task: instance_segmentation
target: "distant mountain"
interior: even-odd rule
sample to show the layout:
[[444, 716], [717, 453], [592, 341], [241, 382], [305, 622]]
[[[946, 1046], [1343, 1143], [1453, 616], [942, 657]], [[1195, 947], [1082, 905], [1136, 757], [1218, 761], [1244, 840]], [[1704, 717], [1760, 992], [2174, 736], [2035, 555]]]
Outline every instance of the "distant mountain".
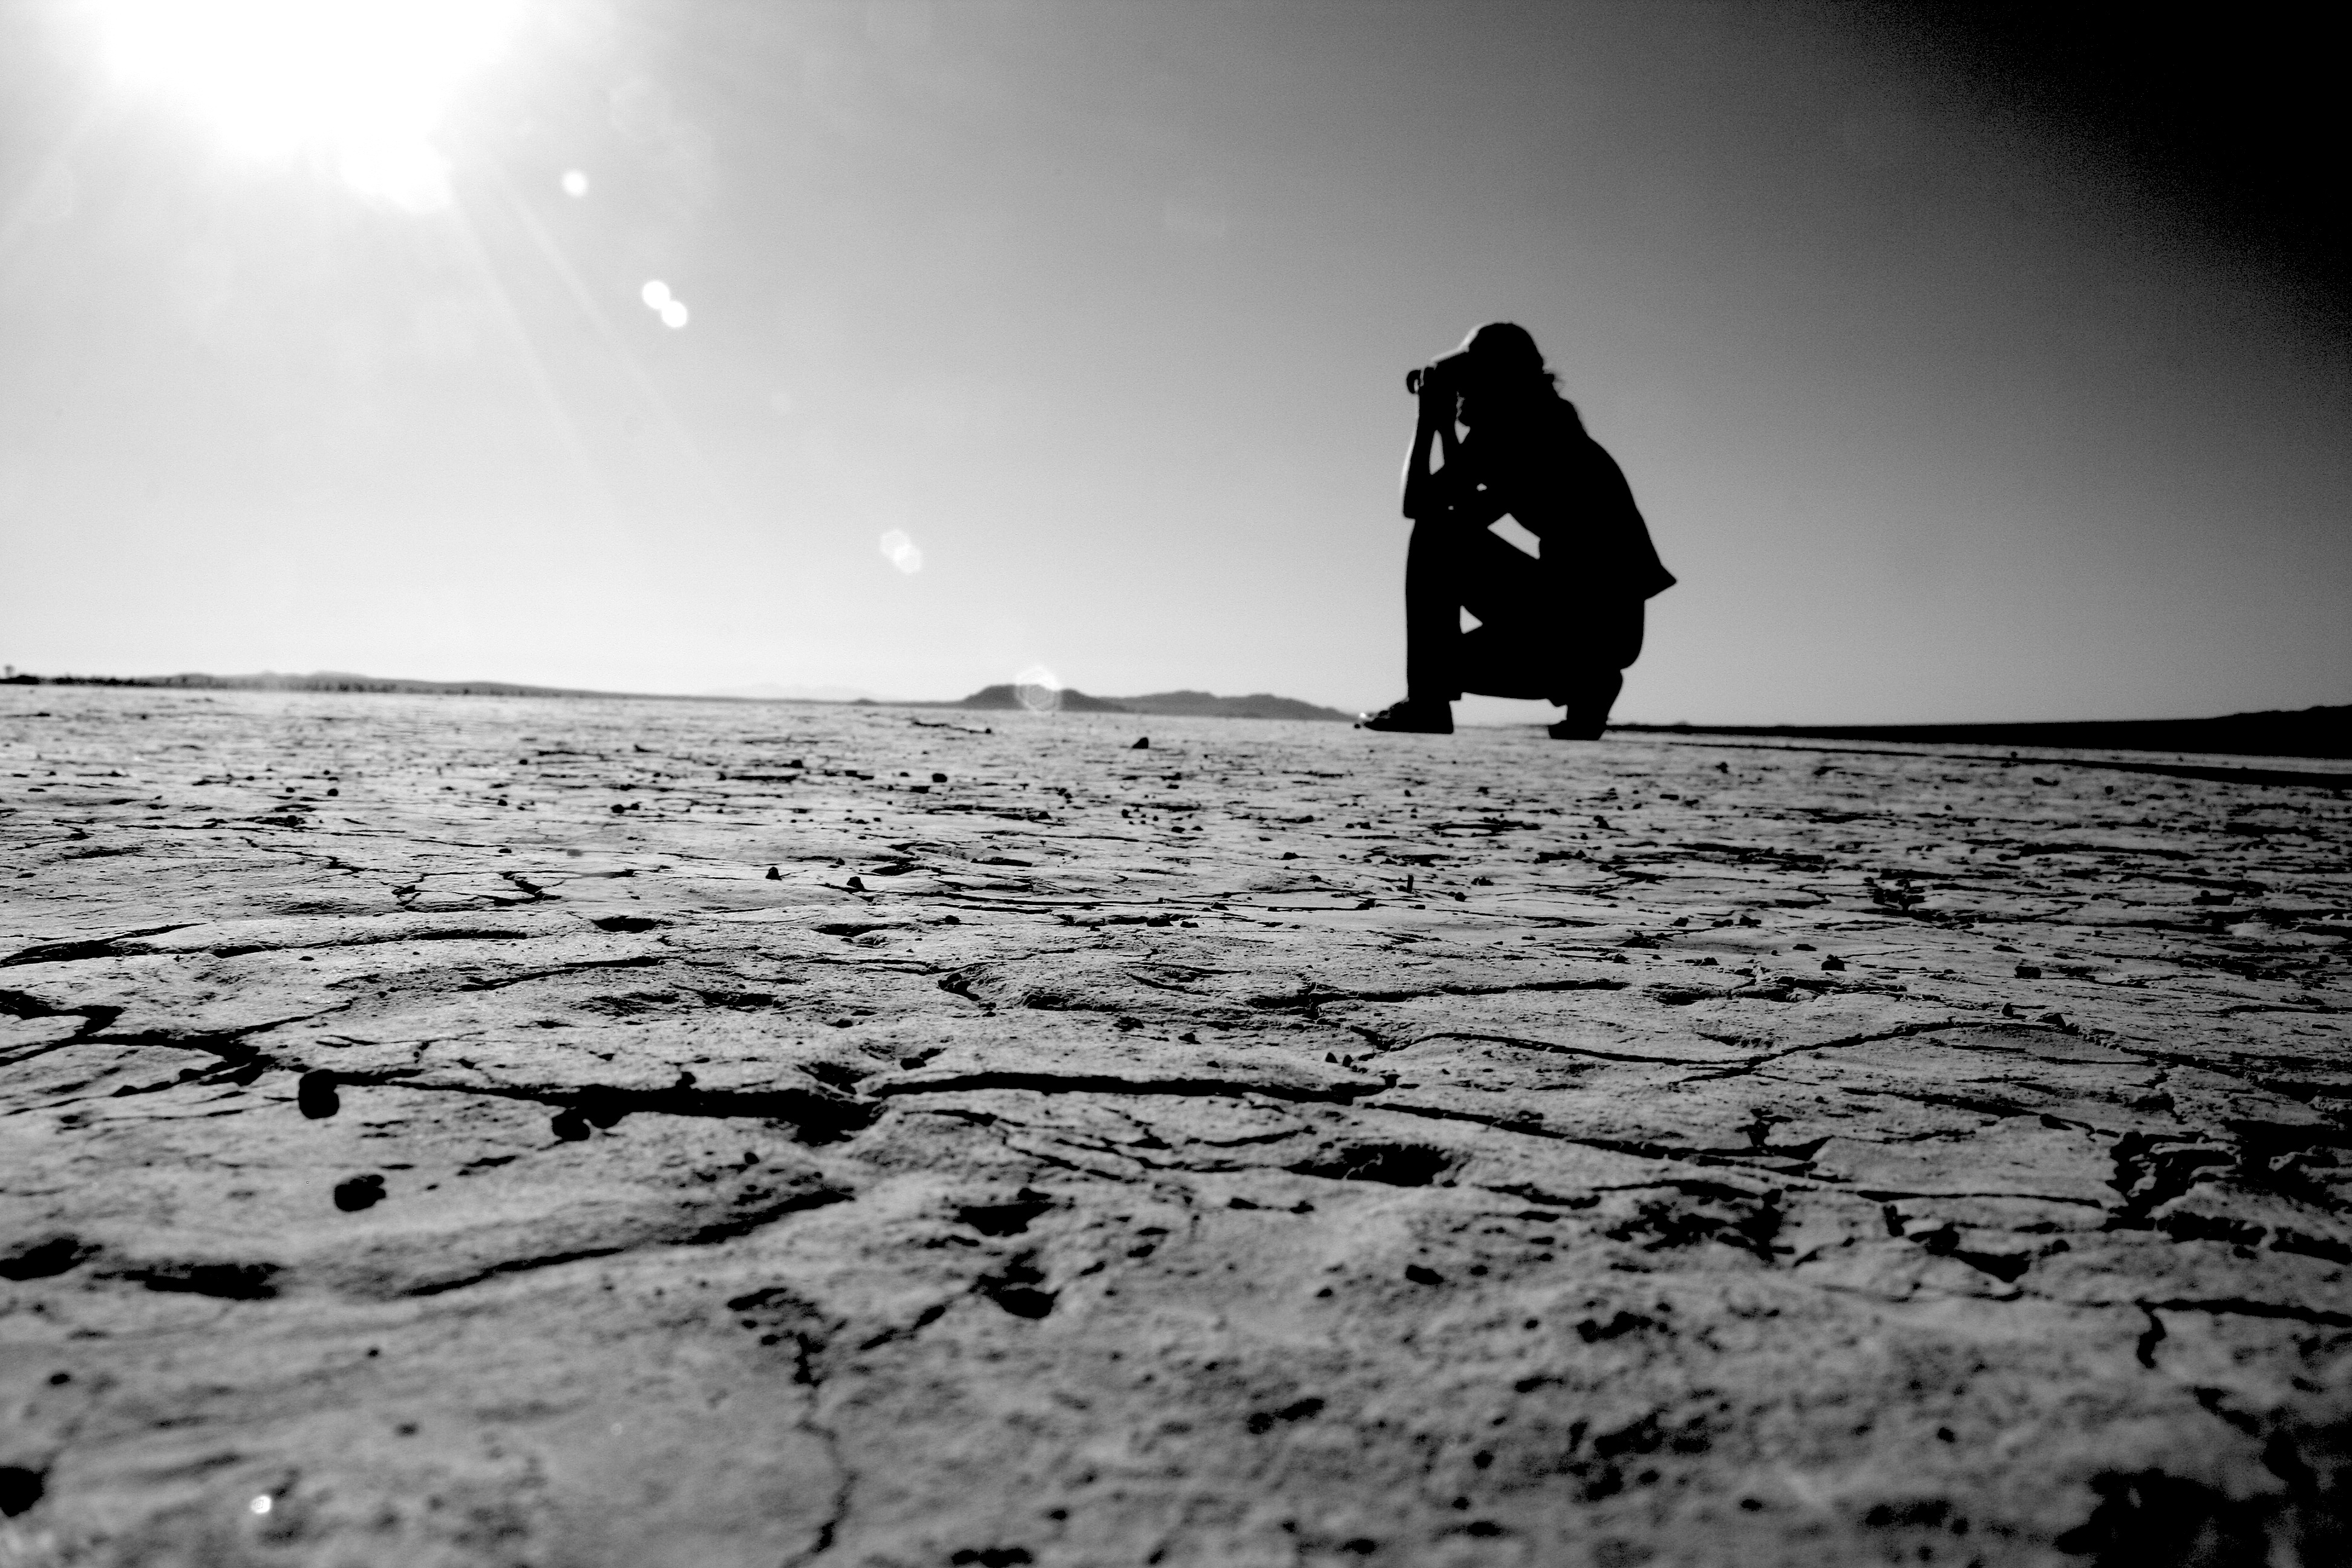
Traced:
[[1794, 726], [1612, 725], [1616, 731], [1913, 743], [1941, 743], [2067, 749], [2170, 752], [2338, 759], [2352, 758], [2352, 705], [2252, 712], [2198, 720], [1821, 727]]
[[[148, 677], [48, 676], [12, 672], [0, 684], [410, 694], [468, 695], [513, 697], [647, 698], [688, 700], [790, 700], [881, 706], [1008, 710], [1027, 707], [1013, 684], [992, 685], [960, 700], [897, 702], [847, 688], [760, 685], [692, 696], [603, 691], [482, 680], [436, 681], [376, 677], [344, 672], [264, 673], [222, 676], [194, 672]], [[1064, 711], [1348, 721], [1354, 716], [1296, 700], [1264, 693], [1229, 698], [1191, 689], [1115, 699], [1096, 698], [1072, 689], [1061, 689], [1054, 706]]]
[[[2191, 720], [1921, 725], [1768, 726], [1614, 724], [1614, 731], [2062, 749], [2199, 752], [2231, 755], [2352, 759], [2352, 705], [2251, 712]], [[877, 700], [846, 688], [757, 686], [698, 697], [608, 691], [483, 680], [430, 681], [329, 671], [219, 676], [197, 672], [146, 677], [49, 676], [16, 671], [11, 667], [0, 684], [520, 697], [623, 698], [686, 700], [781, 700], [916, 708], [1012, 710], [1027, 707], [1011, 683], [992, 685], [957, 700], [902, 702]], [[1063, 711], [1349, 722], [1352, 714], [1265, 692], [1228, 698], [1190, 689], [1120, 698], [1100, 698], [1062, 688], [1055, 706]]]
[[[958, 701], [911, 703], [899, 706], [948, 707], [989, 710], [1009, 710], [1028, 708], [1013, 684], [991, 685]], [[1054, 693], [1056, 700], [1053, 706], [1063, 711], [1120, 713], [1138, 711], [1117, 700], [1091, 697], [1074, 689], [1061, 689]]]
[[37, 684], [168, 689], [569, 698], [625, 698], [693, 700], [782, 700], [873, 703], [872, 695], [848, 688], [763, 685], [695, 695], [621, 692], [484, 680], [435, 681], [328, 671], [295, 674], [267, 672], [224, 676], [195, 672], [144, 677], [110, 677], [9, 675], [1, 684]]
[[1253, 718], [1352, 722], [1357, 715], [1297, 700], [1261, 692], [1239, 697], [1219, 697], [1204, 691], [1179, 690], [1112, 700], [1139, 713], [1234, 718]]
[[[1261, 693], [1239, 697], [1220, 697], [1204, 691], [1182, 690], [1118, 698], [1098, 698], [1067, 688], [1059, 689], [1055, 706], [1063, 711], [1196, 717], [1279, 719], [1324, 721], [1351, 721], [1353, 715], [1293, 699]], [[1010, 684], [991, 685], [956, 702], [900, 705], [951, 707], [984, 710], [1007, 710], [1026, 708], [1016, 687]]]
[[631, 694], [480, 680], [435, 681], [375, 677], [342, 672], [285, 674], [266, 671], [248, 675], [221, 676], [194, 672], [147, 677], [104, 677], [13, 675], [4, 683], [207, 689], [242, 689], [541, 697], [614, 697]]

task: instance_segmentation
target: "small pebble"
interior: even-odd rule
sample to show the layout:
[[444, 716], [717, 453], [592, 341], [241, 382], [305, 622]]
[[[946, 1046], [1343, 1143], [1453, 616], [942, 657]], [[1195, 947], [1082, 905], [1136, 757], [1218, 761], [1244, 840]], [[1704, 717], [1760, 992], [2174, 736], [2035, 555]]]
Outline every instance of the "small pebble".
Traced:
[[347, 1213], [358, 1212], [373, 1206], [385, 1196], [384, 1178], [380, 1174], [370, 1173], [350, 1178], [337, 1184], [333, 1189], [333, 1201], [337, 1208]]
[[314, 1120], [331, 1118], [341, 1110], [336, 1076], [330, 1070], [315, 1069], [302, 1074], [298, 1080], [297, 1106], [304, 1117]]

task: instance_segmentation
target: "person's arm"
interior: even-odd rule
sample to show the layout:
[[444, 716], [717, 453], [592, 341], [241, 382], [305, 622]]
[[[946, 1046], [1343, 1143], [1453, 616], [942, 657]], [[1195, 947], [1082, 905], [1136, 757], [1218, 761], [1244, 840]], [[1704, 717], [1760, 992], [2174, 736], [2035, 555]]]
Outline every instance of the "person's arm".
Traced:
[[[1461, 447], [1453, 416], [1454, 394], [1431, 389], [1420, 396], [1415, 434], [1404, 468], [1402, 514], [1414, 521], [1433, 518], [1460, 505], [1465, 500], [1466, 472], [1460, 464]], [[1432, 468], [1432, 438], [1436, 442], [1443, 467]]]

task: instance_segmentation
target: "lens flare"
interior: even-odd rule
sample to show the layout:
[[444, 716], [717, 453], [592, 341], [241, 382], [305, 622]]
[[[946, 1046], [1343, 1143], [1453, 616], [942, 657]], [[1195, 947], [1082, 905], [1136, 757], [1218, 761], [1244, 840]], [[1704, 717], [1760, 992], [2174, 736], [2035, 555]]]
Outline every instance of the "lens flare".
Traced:
[[584, 197], [590, 187], [589, 178], [583, 170], [572, 169], [566, 172], [561, 178], [561, 187], [567, 195], [576, 199]]
[[514, 30], [517, 0], [97, 0], [94, 6], [105, 53], [121, 79], [172, 98], [204, 121], [234, 150], [250, 155], [282, 156], [309, 151], [329, 154], [353, 190], [420, 212], [448, 202], [447, 165], [429, 139], [463, 80], [496, 56]]
[[903, 530], [892, 529], [882, 534], [878, 542], [880, 552], [901, 573], [911, 575], [921, 571], [924, 558], [921, 551]]
[[1034, 712], [1051, 712], [1059, 710], [1062, 695], [1061, 684], [1053, 671], [1041, 664], [1034, 664], [1014, 678], [1014, 694], [1024, 709]]
[[691, 317], [685, 303], [677, 298], [665, 281], [656, 279], [646, 281], [640, 290], [641, 300], [667, 326], [674, 330], [685, 328]]

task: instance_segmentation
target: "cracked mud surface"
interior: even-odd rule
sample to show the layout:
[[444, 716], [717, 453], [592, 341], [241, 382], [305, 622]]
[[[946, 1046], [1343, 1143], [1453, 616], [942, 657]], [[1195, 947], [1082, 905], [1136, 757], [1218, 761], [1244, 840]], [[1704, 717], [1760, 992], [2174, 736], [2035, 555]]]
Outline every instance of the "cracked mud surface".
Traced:
[[1251, 721], [926, 717], [887, 709], [0, 689], [0, 1563], [574, 1564], [2340, 1563], [2352, 1421], [2350, 805], [2334, 793], [2000, 762], [1473, 732], [1433, 740]]

